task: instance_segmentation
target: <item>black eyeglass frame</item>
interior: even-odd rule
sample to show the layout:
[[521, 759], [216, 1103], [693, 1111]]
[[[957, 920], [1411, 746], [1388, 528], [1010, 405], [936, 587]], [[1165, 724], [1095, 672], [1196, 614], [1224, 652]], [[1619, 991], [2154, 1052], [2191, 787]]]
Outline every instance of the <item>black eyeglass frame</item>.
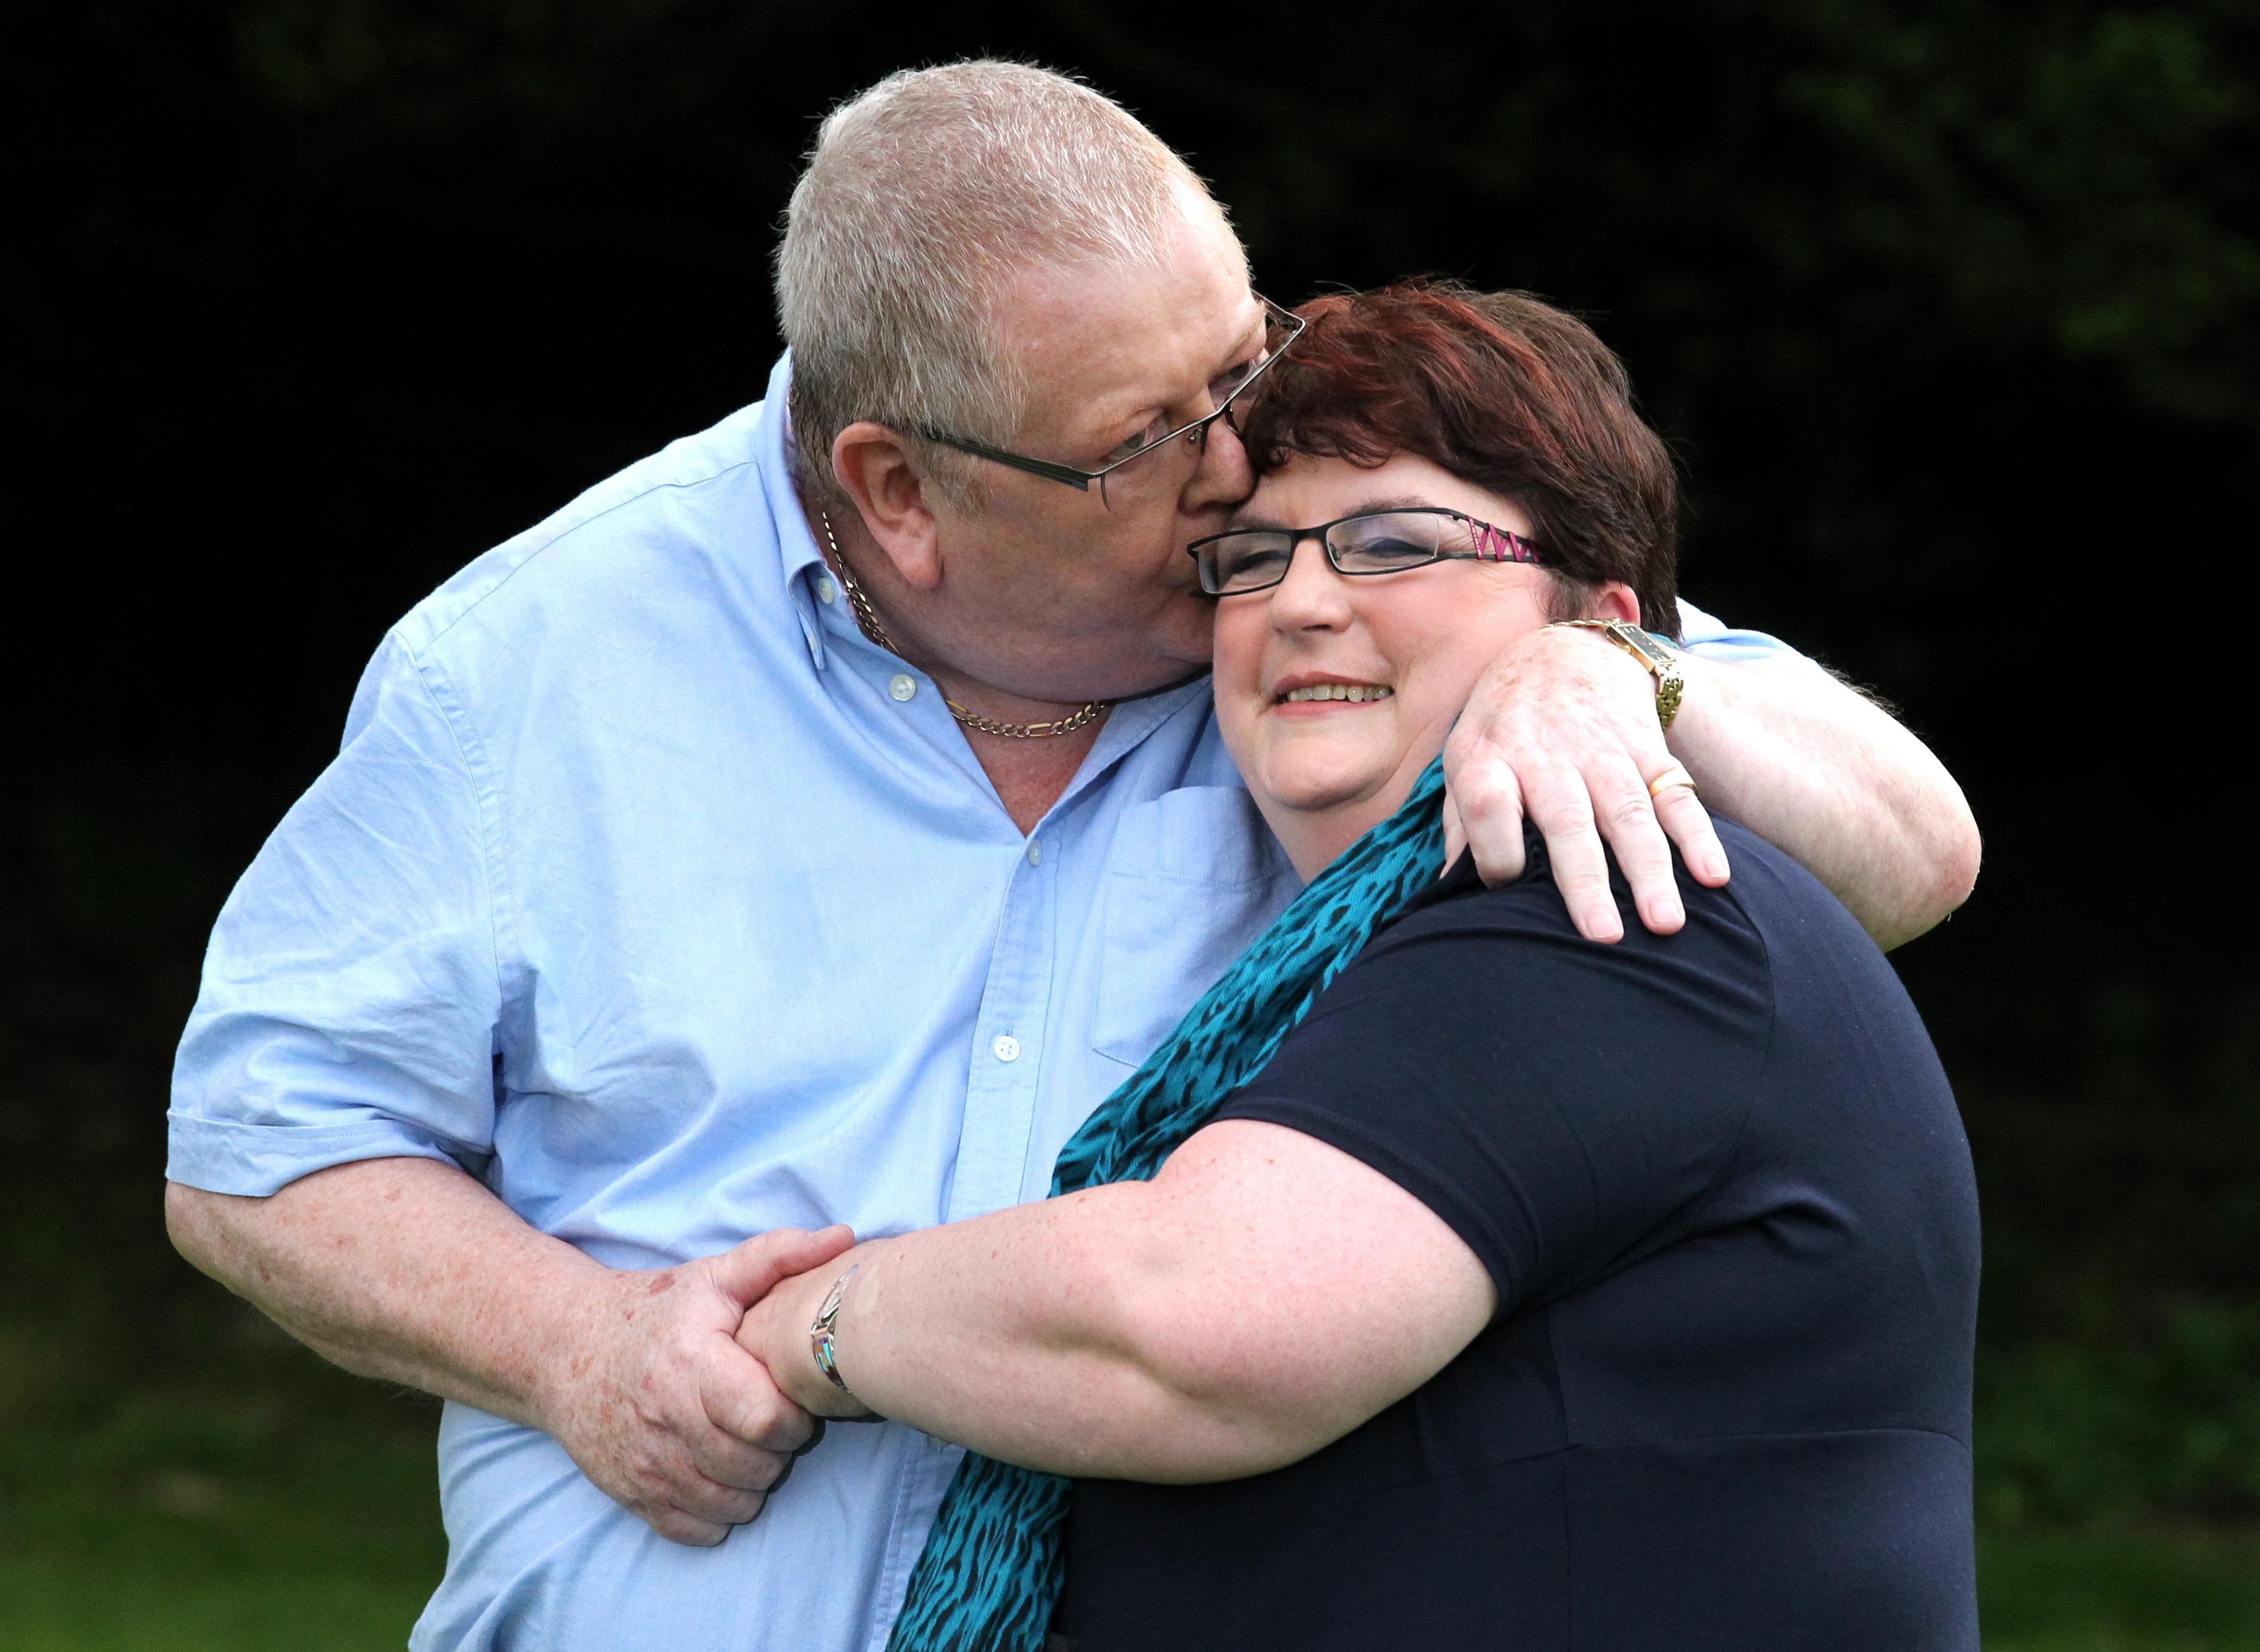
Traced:
[[1218, 419], [1226, 417], [1236, 401], [1287, 353], [1308, 325], [1307, 320], [1256, 293], [1265, 311], [1267, 322], [1282, 321], [1292, 330], [1211, 412], [1171, 431], [1123, 458], [1092, 471], [1022, 454], [952, 435], [930, 426], [914, 426], [915, 433], [924, 439], [966, 454], [1087, 491], [1094, 483], [1099, 483], [1104, 498], [1104, 479], [1112, 472], [1162, 450], [1181, 436], [1196, 447], [1204, 441], [1206, 429]]
[[[1307, 540], [1318, 540], [1332, 569], [1344, 577], [1371, 577], [1406, 571], [1449, 560], [1471, 560], [1545, 566], [1537, 547], [1522, 536], [1455, 509], [1434, 506], [1400, 506], [1360, 511], [1312, 527], [1299, 529], [1257, 528], [1234, 529], [1193, 541], [1186, 549], [1198, 568], [1203, 595], [1216, 598], [1266, 591], [1283, 583], [1291, 569], [1295, 551]], [[1385, 569], [1344, 569], [1330, 537], [1333, 530], [1348, 523], [1385, 517], [1416, 514], [1441, 516], [1464, 522], [1475, 530], [1475, 547], [1467, 551], [1441, 550], [1423, 561]], [[1233, 539], [1260, 536], [1287, 537], [1291, 541], [1277, 577], [1257, 585], [1241, 585], [1226, 591], [1212, 589], [1211, 559], [1201, 554], [1205, 548]]]

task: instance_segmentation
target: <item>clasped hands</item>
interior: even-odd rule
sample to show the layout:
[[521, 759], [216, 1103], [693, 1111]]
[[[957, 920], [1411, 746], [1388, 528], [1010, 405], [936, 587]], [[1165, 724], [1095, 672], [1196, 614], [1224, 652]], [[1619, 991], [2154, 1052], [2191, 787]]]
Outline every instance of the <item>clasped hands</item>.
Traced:
[[845, 1226], [814, 1233], [780, 1228], [747, 1241], [729, 1251], [662, 1270], [611, 1272], [591, 1293], [569, 1355], [533, 1377], [533, 1422], [554, 1437], [593, 1484], [666, 1538], [693, 1547], [719, 1544], [731, 1527], [751, 1520], [819, 1431], [814, 1417], [783, 1392], [766, 1368], [737, 1342], [750, 1309], [785, 1282], [821, 1268], [855, 1241]]
[[[538, 1378], [540, 1420], [597, 1487], [673, 1541], [709, 1547], [756, 1516], [798, 1455], [819, 1438], [819, 1416], [859, 1416], [862, 1407], [813, 1374], [806, 1338], [833, 1261], [855, 1241], [844, 1226], [816, 1233], [776, 1229], [719, 1255], [660, 1271], [617, 1273], [596, 1301], [575, 1356]], [[1621, 651], [1585, 632], [1541, 629], [1521, 639], [1482, 678], [1446, 746], [1448, 860], [1466, 845], [1488, 883], [1509, 882], [1524, 870], [1526, 819], [1544, 834], [1556, 881], [1577, 927], [1591, 940], [1620, 940], [1623, 927], [1608, 885], [1604, 840], [1624, 873], [1643, 923], [1663, 933], [1685, 920], [1672, 869], [1673, 844], [1700, 882], [1725, 883], [1727, 860], [1703, 807], [1684, 787], [1651, 797], [1648, 783], [1673, 762], [1655, 714], [1650, 677]]]

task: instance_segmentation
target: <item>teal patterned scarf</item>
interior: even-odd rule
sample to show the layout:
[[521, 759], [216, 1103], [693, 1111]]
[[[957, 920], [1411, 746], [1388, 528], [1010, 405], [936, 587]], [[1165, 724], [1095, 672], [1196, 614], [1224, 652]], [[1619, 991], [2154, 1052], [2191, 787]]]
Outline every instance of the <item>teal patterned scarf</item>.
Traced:
[[[1404, 806], [1329, 866], [1185, 1016], [1171, 1036], [1100, 1106], [1060, 1154], [1052, 1196], [1113, 1182], [1150, 1179], [1176, 1147], [1208, 1121], [1223, 1101], [1262, 1068], [1318, 995], [1413, 894], [1438, 876], [1442, 852], [1441, 763], [1431, 763]], [[957, 1471], [909, 1584], [905, 1607], [893, 1628], [888, 1652], [1041, 1652], [1064, 1582], [1062, 1529], [1069, 1503], [1069, 1481], [968, 1453]]]

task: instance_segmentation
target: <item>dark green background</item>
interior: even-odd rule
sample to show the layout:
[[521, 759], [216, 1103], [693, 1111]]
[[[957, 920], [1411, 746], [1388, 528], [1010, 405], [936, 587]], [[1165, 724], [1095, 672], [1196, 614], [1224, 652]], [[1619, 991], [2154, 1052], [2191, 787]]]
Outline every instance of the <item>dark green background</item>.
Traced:
[[0, 708], [0, 1641], [14, 1600], [54, 1645], [133, 1644], [137, 1589], [248, 1645], [276, 1600], [397, 1627], [433, 1563], [426, 1408], [322, 1372], [172, 1257], [157, 1223], [166, 1072], [208, 926], [230, 881], [333, 744], [354, 678], [387, 624], [454, 568], [618, 466], [758, 395], [776, 347], [765, 273], [778, 214], [818, 114], [888, 68], [990, 49], [1083, 71], [1188, 154], [1233, 210], [1274, 297], [1432, 270], [1538, 290], [1586, 314], [1622, 353], [1691, 478], [1684, 587], [1733, 620], [1777, 630], [1889, 695], [1962, 777], [1987, 833], [1986, 871], [1966, 912], [1899, 956], [1964, 1098], [1987, 1208], [1978, 1468], [1994, 1625], [2198, 1646], [2260, 1639], [2260, 1603], [2229, 1583], [2260, 1558], [2260, 966], [2253, 959], [2250, 512], [2260, 442], [2260, 4], [1847, 1], [1281, 9], [961, 4], [910, 18], [710, 0], [299, 0], [132, 6], [97, 2], [17, 19], [0, 73], [9, 107], [9, 586]]

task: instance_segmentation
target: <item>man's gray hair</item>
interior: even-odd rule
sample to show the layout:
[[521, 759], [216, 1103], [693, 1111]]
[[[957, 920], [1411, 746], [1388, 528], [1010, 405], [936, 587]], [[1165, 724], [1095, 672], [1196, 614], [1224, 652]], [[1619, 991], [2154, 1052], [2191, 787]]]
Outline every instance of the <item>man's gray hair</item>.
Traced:
[[835, 109], [825, 120], [790, 201], [775, 272], [780, 322], [793, 356], [791, 411], [797, 446], [818, 485], [835, 489], [828, 453], [838, 431], [860, 419], [874, 419], [912, 437], [924, 471], [955, 503], [977, 502], [969, 458], [915, 437], [917, 426], [1007, 447], [1024, 418], [1027, 388], [1019, 361], [998, 345], [994, 300], [1012, 278], [1040, 264], [1159, 264], [1186, 197], [1205, 201], [1205, 188], [1179, 157], [1120, 105], [1069, 77], [1033, 66], [983, 59], [894, 74]]

